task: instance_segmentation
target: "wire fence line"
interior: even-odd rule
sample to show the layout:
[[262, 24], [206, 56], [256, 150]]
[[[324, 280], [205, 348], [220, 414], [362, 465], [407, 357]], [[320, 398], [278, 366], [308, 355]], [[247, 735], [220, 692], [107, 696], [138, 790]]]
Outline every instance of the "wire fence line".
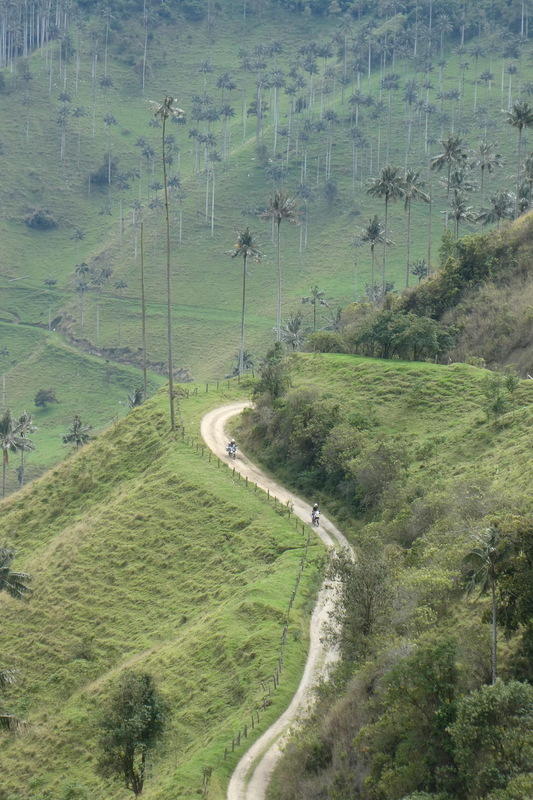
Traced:
[[[297, 531], [305, 537], [297, 573], [285, 611], [283, 625], [277, 650], [277, 658], [271, 675], [264, 679], [258, 679], [256, 690], [258, 698], [232, 737], [225, 746], [223, 754], [214, 765], [205, 765], [202, 769], [202, 783], [200, 789], [201, 796], [207, 798], [212, 775], [251, 734], [260, 723], [260, 715], [272, 705], [272, 696], [279, 687], [285, 660], [291, 614], [308, 560], [308, 556], [312, 535], [311, 527], [294, 514], [291, 502], [283, 503], [269, 490], [264, 490], [225, 461], [221, 459], [207, 447], [197, 435], [190, 434], [183, 425], [179, 427], [178, 432], [182, 442], [188, 446], [195, 454], [211, 463], [216, 463], [217, 468], [225, 467], [232, 479], [241, 482], [244, 488], [259, 494], [272, 507], [280, 514], [293, 522]], [[198, 394], [198, 386], [187, 396]], [[217, 390], [221, 382], [217, 382], [216, 386]], [[204, 391], [209, 391], [209, 383]]]

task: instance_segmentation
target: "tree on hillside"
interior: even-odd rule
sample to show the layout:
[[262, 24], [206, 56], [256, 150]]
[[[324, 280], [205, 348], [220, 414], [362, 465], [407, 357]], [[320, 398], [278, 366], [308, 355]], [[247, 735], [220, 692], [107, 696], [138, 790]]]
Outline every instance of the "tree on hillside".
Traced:
[[[32, 578], [29, 574], [12, 570], [11, 565], [15, 555], [15, 551], [4, 547], [0, 547], [0, 592], [5, 592], [15, 599], [23, 600], [28, 598], [31, 591], [28, 584]], [[20, 721], [15, 715], [6, 713], [0, 706], [0, 730], [14, 731], [20, 725]], [[15, 673], [11, 670], [0, 667], [0, 691], [15, 681]]]
[[251, 259], [258, 264], [261, 260], [263, 255], [253, 234], [247, 226], [244, 230], [238, 231], [236, 241], [232, 250], [227, 253], [233, 258], [242, 257], [243, 261], [242, 286], [241, 327], [238, 370], [238, 375], [243, 374], [244, 370], [245, 338], [245, 317], [247, 261]]
[[71, 426], [63, 437], [63, 444], [75, 444], [77, 450], [91, 439], [89, 432], [93, 427], [88, 425], [83, 425], [79, 416], [75, 415]]
[[371, 257], [371, 286], [375, 286], [375, 248], [377, 244], [392, 245], [393, 242], [384, 238], [385, 229], [379, 220], [378, 216], [374, 215], [369, 221], [367, 226], [362, 229], [356, 241], [370, 245]]
[[411, 274], [418, 278], [418, 283], [420, 283], [422, 279], [427, 277], [429, 272], [427, 262], [423, 259], [419, 259], [411, 265]]
[[302, 304], [311, 304], [313, 307], [313, 333], [316, 333], [316, 314], [318, 305], [328, 307], [328, 303], [325, 299], [326, 293], [320, 289], [316, 284], [315, 286], [311, 287], [311, 292], [310, 296], [304, 297], [302, 299]]
[[454, 194], [450, 203], [450, 214], [455, 222], [455, 236], [457, 240], [459, 237], [459, 227], [461, 222], [474, 221], [476, 218], [472, 207], [467, 205], [466, 199], [463, 193], [457, 190], [454, 190]]
[[499, 529], [492, 527], [474, 537], [474, 548], [464, 557], [463, 564], [465, 570], [464, 581], [466, 590], [469, 595], [477, 589], [480, 595], [490, 593], [491, 601], [491, 669], [492, 683], [496, 683], [497, 673], [497, 588], [499, 579], [505, 566], [512, 554], [512, 549], [510, 543], [502, 540]]
[[33, 449], [33, 444], [20, 433], [16, 422], [8, 408], [0, 419], [0, 449], [2, 452], [2, 497], [5, 497], [6, 489], [6, 479], [10, 453], [16, 453], [22, 450], [28, 450]]
[[447, 199], [449, 199], [450, 189], [450, 174], [453, 166], [460, 166], [465, 163], [467, 156], [467, 151], [461, 138], [456, 135], [449, 135], [448, 138], [441, 141], [442, 152], [430, 160], [431, 168], [438, 171], [446, 167], [447, 171]]
[[36, 407], [41, 408], [45, 408], [50, 403], [58, 403], [56, 395], [55, 390], [51, 389], [40, 389], [36, 394], [34, 399], [34, 403]]
[[295, 199], [291, 197], [282, 191], [276, 191], [270, 199], [269, 206], [260, 216], [264, 219], [271, 219], [277, 230], [276, 248], [277, 256], [277, 292], [276, 315], [276, 340], [280, 342], [281, 336], [281, 318], [282, 296], [282, 280], [280, 250], [280, 228], [283, 221], [292, 224], [297, 224], [299, 217]]
[[170, 225], [168, 195], [167, 166], [166, 155], [166, 123], [169, 118], [184, 118], [186, 113], [175, 105], [175, 100], [172, 96], [167, 95], [160, 104], [156, 106], [154, 113], [156, 118], [162, 119], [162, 159], [165, 202], [166, 244], [166, 273], [167, 295], [167, 341], [168, 363], [169, 397], [171, 431], [175, 429], [175, 420], [173, 376], [172, 335], [172, 311], [171, 288], [170, 241]]
[[303, 345], [305, 338], [305, 332], [303, 326], [303, 317], [300, 311], [289, 316], [281, 328], [281, 339], [283, 343], [290, 347], [292, 351], [299, 350]]
[[493, 798], [497, 800], [522, 800], [531, 795], [531, 710], [533, 702], [533, 688], [530, 684], [513, 681], [508, 683], [498, 680], [494, 686], [484, 686], [477, 690], [462, 696], [458, 701], [456, 717], [448, 729], [452, 739], [454, 755], [465, 797], [472, 798]]
[[516, 196], [515, 201], [515, 217], [518, 216], [518, 201], [520, 181], [521, 160], [522, 138], [524, 128], [533, 126], [533, 109], [528, 102], [524, 100], [515, 102], [510, 110], [506, 112], [507, 122], [516, 129], [518, 133], [517, 154]]
[[512, 194], [508, 192], [502, 191], [490, 197], [490, 207], [481, 210], [477, 218], [484, 225], [496, 223], [499, 230], [503, 219], [512, 219], [513, 213], [514, 199]]
[[384, 293], [386, 281], [386, 254], [388, 234], [388, 207], [390, 202], [402, 198], [404, 192], [403, 183], [403, 179], [399, 168], [387, 165], [382, 170], [378, 178], [374, 179], [368, 187], [367, 192], [370, 196], [383, 199], [385, 204], [385, 212], [383, 242], [382, 292]]
[[481, 204], [484, 200], [484, 180], [485, 172], [491, 174], [498, 167], [502, 167], [502, 158], [501, 154], [497, 152], [495, 143], [482, 140], [474, 153], [474, 165], [479, 167], [481, 175], [480, 189], [481, 193]]
[[425, 184], [421, 179], [418, 171], [407, 169], [403, 179], [403, 187], [404, 207], [407, 213], [407, 235], [406, 258], [406, 288], [409, 284], [410, 256], [411, 232], [411, 208], [412, 202], [418, 200], [429, 203], [430, 197], [423, 189]]
[[18, 470], [19, 474], [19, 485], [24, 486], [25, 470], [25, 463], [24, 459], [25, 453], [34, 449], [34, 443], [27, 437], [38, 429], [33, 424], [33, 420], [31, 414], [24, 410], [23, 412], [16, 422], [16, 430], [19, 435], [24, 441], [24, 446], [20, 448], [20, 466]]
[[114, 689], [108, 700], [99, 724], [101, 730], [100, 745], [101, 754], [98, 761], [98, 768], [101, 774], [122, 780], [126, 788], [131, 790], [136, 797], [142, 793], [146, 774], [147, 758], [156, 745], [163, 732], [166, 715], [166, 706], [159, 693], [150, 674], [128, 670], [123, 673], [119, 683]]

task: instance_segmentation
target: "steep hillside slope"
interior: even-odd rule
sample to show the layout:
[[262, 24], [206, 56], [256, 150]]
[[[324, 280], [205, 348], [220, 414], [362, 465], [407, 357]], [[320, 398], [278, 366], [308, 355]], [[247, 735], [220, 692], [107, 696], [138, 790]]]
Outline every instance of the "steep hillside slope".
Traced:
[[[1, 701], [29, 723], [27, 730], [13, 738], [2, 733], [0, 760], [2, 798], [25, 800], [66, 796], [80, 798], [127, 798], [129, 791], [95, 775], [97, 721], [112, 685], [124, 668], [133, 667], [151, 672], [170, 706], [170, 723], [150, 771], [144, 794], [148, 798], [192, 798], [201, 786], [203, 767], [213, 767], [210, 797], [222, 800], [224, 783], [245, 742], [224, 760], [224, 749], [245, 723], [251, 728], [250, 712], [263, 697], [262, 680], [267, 680], [277, 662], [283, 621], [302, 555], [304, 536], [284, 514], [277, 513], [262, 495], [232, 479], [231, 472], [168, 433], [163, 394], [132, 413], [84, 449], [2, 506], [0, 542], [18, 549], [16, 566], [33, 574], [33, 594], [26, 605], [1, 596], [3, 662], [16, 669], [18, 680]], [[291, 619], [282, 680], [260, 717], [260, 729], [280, 712], [295, 686], [306, 654], [306, 607], [314, 580], [314, 568], [308, 565]], [[193, 399], [184, 402], [184, 412], [192, 427], [207, 402]]]

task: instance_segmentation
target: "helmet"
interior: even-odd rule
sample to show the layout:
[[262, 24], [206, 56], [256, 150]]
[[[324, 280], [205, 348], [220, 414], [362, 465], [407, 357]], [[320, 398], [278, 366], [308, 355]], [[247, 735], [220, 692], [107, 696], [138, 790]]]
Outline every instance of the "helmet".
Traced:
[[230, 444], [235, 444], [235, 440], [233, 439], [231, 439], [230, 442]]
[[313, 507], [314, 510], [315, 508], [315, 510], [319, 508], [318, 503], [315, 503]]

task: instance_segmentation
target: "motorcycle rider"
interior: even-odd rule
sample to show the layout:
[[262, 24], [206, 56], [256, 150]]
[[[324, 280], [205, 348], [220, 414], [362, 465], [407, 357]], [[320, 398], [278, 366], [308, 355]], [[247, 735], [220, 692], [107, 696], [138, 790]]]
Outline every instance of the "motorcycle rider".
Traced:
[[312, 518], [312, 523], [318, 525], [320, 517], [320, 511], [318, 503], [314, 503], [311, 514]]
[[232, 456], [234, 457], [236, 453], [237, 447], [235, 440], [235, 439], [232, 438], [227, 445], [226, 448], [228, 455]]

